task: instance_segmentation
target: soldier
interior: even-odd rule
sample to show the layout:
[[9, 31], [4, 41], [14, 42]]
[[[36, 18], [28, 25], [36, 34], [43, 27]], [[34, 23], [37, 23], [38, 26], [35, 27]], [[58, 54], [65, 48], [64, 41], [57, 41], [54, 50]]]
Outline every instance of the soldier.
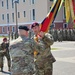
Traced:
[[75, 41], [75, 29], [71, 30], [73, 31], [73, 41]]
[[36, 44], [34, 43], [37, 43], [33, 41], [35, 40], [29, 38], [29, 28], [26, 26], [19, 26], [19, 33], [20, 37], [13, 42], [10, 47], [11, 48], [10, 52], [12, 59], [11, 75], [33, 75], [35, 73], [34, 68], [34, 54], [33, 54], [35, 49], [37, 49], [38, 48]]
[[54, 39], [54, 41], [57, 41], [58, 38], [57, 31], [56, 29], [52, 29], [51, 32], [52, 35]]
[[70, 29], [67, 29], [67, 40], [70, 41], [71, 39], [71, 33]]
[[2, 66], [3, 64], [2, 57], [3, 59], [2, 55], [3, 53], [1, 49], [1, 43], [0, 45], [0, 71], [2, 72], [3, 71]]
[[60, 28], [58, 31], [58, 41], [61, 42], [62, 42], [62, 32]]
[[40, 27], [38, 23], [33, 23], [31, 27], [34, 33], [35, 33], [34, 38], [35, 42], [36, 40], [37, 42], [41, 47], [38, 49], [40, 49], [38, 53], [36, 49], [36, 62], [35, 60], [36, 68], [36, 75], [52, 75], [53, 67], [53, 62], [55, 62], [56, 61], [51, 52], [51, 47], [50, 47], [53, 43], [54, 42], [53, 39], [52, 35], [48, 33], [43, 33], [45, 32], [40, 31]]
[[11, 63], [11, 61], [9, 51], [9, 42], [7, 42], [7, 38], [3, 38], [3, 41], [0, 47], [1, 47], [1, 51], [0, 55], [1, 63], [0, 62], [1, 68], [2, 73], [3, 71], [3, 61], [4, 55], [7, 59], [8, 63], [8, 71], [10, 71]]
[[63, 41], [67, 41], [67, 29], [63, 29]]

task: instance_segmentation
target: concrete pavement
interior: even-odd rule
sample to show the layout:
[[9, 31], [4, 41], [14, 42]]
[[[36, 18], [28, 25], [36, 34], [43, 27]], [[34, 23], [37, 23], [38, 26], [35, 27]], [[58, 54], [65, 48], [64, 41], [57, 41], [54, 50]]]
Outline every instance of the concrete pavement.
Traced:
[[8, 71], [7, 62], [6, 58], [4, 58], [4, 65], [3, 72], [0, 72], [0, 75], [10, 75], [12, 74]]
[[75, 41], [70, 42], [72, 41], [67, 41], [65, 42], [55, 42], [53, 46], [51, 46], [59, 49], [57, 50], [52, 51], [52, 52], [55, 57], [57, 61], [54, 63], [53, 74], [54, 75], [75, 75]]
[[[55, 42], [52, 46], [52, 48], [56, 48], [58, 50], [52, 50], [52, 54], [53, 54], [57, 61], [53, 64], [53, 75], [75, 75], [75, 41], [65, 41], [61, 42]], [[6, 72], [2, 73], [0, 71], [0, 75], [10, 75], [10, 72], [6, 71], [8, 70], [7, 66], [7, 62], [5, 58], [5, 62], [4, 65], [5, 63], [4, 67], [4, 71]]]

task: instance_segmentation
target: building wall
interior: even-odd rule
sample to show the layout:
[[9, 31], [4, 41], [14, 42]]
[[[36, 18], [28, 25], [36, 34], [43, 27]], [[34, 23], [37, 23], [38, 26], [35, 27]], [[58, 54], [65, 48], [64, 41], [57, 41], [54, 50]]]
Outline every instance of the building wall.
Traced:
[[2, 27], [0, 27], [0, 35], [2, 32]]
[[[43, 20], [46, 16], [49, 11], [49, 10], [52, 5], [53, 1], [47, 0], [34, 0], [34, 3], [32, 3], [32, 0], [25, 0], [25, 2], [22, 1], [24, 0], [19, 0], [19, 3], [17, 3], [17, 18], [18, 26], [21, 25], [30, 25], [34, 22], [39, 22], [39, 23], [43, 21]], [[14, 31], [16, 31], [16, 21], [15, 7], [15, 3], [13, 3], [12, 4], [12, 0], [8, 0], [8, 10], [7, 7], [7, 0], [0, 0], [0, 34], [3, 33], [4, 34], [8, 33], [8, 26], [11, 33], [12, 31], [12, 27], [14, 27], [15, 28]], [[63, 16], [64, 14], [64, 7], [63, 5], [58, 13], [56, 18], [54, 22], [56, 26], [53, 28], [63, 28], [63, 24], [65, 23], [64, 19], [65, 20]], [[5, 26], [5, 32], [6, 33], [2, 32], [2, 27]], [[35, 14], [34, 21], [33, 18], [33, 8], [35, 10], [34, 13], [35, 11], [34, 16]], [[14, 22], [12, 18], [12, 17], [12, 13], [14, 13]], [[9, 21], [8, 23], [7, 14], [9, 14]], [[4, 19], [3, 21], [2, 16], [4, 13]], [[18, 11], [20, 15], [19, 19], [18, 17]], [[25, 12], [25, 18], [24, 15], [24, 10]], [[2, 1], [3, 3], [3, 8], [2, 5]], [[13, 4], [13, 6], [11, 5]]]

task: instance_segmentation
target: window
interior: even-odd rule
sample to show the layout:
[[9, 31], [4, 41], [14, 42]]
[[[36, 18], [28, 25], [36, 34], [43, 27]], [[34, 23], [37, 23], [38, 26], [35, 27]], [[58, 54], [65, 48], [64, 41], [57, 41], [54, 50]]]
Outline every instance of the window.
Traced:
[[68, 24], [66, 23], [64, 23], [63, 26], [63, 28], [68, 28]]
[[4, 20], [4, 14], [2, 14], [2, 20]]
[[12, 20], [14, 23], [14, 13], [12, 13]]
[[18, 12], [18, 18], [20, 18], [20, 12]]
[[12, 0], [12, 8], [14, 8], [14, 0]]
[[24, 17], [26, 17], [26, 11], [24, 11]]
[[9, 14], [7, 14], [7, 23], [9, 23]]
[[8, 32], [9, 30], [9, 25], [8, 27]]
[[22, 1], [25, 2], [25, 0]]
[[32, 4], [36, 3], [34, 2], [36, 1], [32, 0]]
[[8, 0], [7, 1], [7, 10], [8, 8]]
[[2, 2], [2, 8], [4, 5], [3, 0]]
[[33, 20], [35, 20], [35, 9], [32, 10]]
[[19, 0], [17, 0], [17, 3], [19, 3]]
[[3, 26], [2, 28], [2, 33], [6, 32], [5, 31], [5, 28]]
[[15, 32], [15, 27], [12, 27], [12, 32]]

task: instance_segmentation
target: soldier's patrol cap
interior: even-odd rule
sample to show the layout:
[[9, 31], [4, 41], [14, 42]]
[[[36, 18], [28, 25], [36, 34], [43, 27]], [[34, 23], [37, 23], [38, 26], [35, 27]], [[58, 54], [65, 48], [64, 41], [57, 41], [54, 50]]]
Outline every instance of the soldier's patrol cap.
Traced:
[[20, 29], [24, 30], [29, 31], [29, 28], [26, 26], [19, 26], [19, 30]]
[[32, 24], [31, 27], [32, 28], [36, 26], [39, 26], [39, 23], [36, 22]]

